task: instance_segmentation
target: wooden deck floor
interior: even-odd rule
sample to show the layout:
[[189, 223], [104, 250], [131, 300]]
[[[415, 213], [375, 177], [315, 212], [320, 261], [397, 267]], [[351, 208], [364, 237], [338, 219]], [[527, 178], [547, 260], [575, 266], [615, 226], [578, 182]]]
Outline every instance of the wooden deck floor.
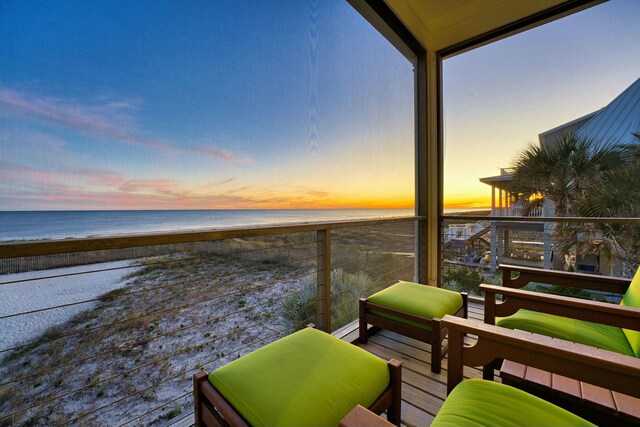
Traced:
[[[440, 374], [433, 374], [430, 369], [430, 345], [384, 330], [371, 336], [367, 344], [357, 344], [362, 348], [386, 360], [393, 358], [401, 360], [403, 365], [402, 406], [402, 424], [409, 427], [419, 427], [429, 426], [442, 405], [446, 396], [447, 366], [447, 358], [443, 360], [442, 370]], [[354, 341], [357, 337], [357, 321], [334, 334], [345, 340]], [[483, 320], [483, 307], [481, 303], [469, 302], [469, 318]], [[193, 415], [189, 413], [170, 427], [188, 427], [193, 425]], [[465, 377], [481, 378], [483, 372], [479, 369], [465, 368]], [[466, 337], [468, 341], [473, 341], [473, 337]], [[501, 380], [496, 376], [496, 382]]]
[[[443, 360], [442, 370], [440, 374], [433, 374], [430, 369], [430, 345], [397, 334], [386, 330], [382, 330], [371, 336], [367, 344], [358, 344], [358, 346], [386, 360], [393, 358], [401, 360], [403, 365], [402, 406], [402, 424], [410, 427], [430, 425], [446, 398], [447, 368], [447, 358]], [[470, 302], [469, 313], [469, 318], [483, 320], [483, 305], [476, 303]], [[482, 369], [465, 368], [465, 377], [472, 378], [482, 378]], [[349, 336], [344, 336], [343, 339], [353, 340], [357, 332], [353, 331]], [[468, 342], [474, 341], [473, 337], [467, 337]], [[495, 381], [501, 381], [497, 377]]]

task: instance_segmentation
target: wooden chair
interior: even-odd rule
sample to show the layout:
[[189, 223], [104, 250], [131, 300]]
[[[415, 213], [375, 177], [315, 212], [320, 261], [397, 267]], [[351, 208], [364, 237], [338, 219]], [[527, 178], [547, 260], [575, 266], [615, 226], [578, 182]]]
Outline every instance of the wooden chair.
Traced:
[[[441, 320], [449, 332], [449, 349], [447, 387], [448, 396], [432, 423], [432, 427], [455, 425], [472, 425], [483, 426], [506, 425], [536, 426], [545, 425], [594, 425], [587, 421], [548, 402], [506, 385], [486, 380], [463, 380], [464, 366], [479, 367], [496, 358], [502, 358], [528, 364], [538, 369], [556, 373], [578, 380], [583, 380], [635, 396], [640, 398], [640, 389], [636, 386], [640, 378], [640, 360], [583, 345], [534, 334], [502, 328], [480, 322], [447, 315]], [[357, 407], [339, 425], [346, 427], [369, 425], [385, 426], [375, 415]], [[471, 345], [464, 345], [465, 334], [477, 336], [477, 341]]]
[[[640, 325], [640, 309], [637, 304], [640, 279], [640, 272], [634, 280], [602, 276], [554, 271], [506, 265], [501, 265], [504, 287], [489, 285], [481, 285], [480, 290], [485, 292], [485, 323], [540, 333], [554, 337], [621, 353], [630, 359], [639, 355]], [[596, 390], [589, 384], [568, 383], [561, 378], [552, 377], [549, 373], [529, 372], [527, 366], [497, 359], [484, 366], [484, 378], [489, 379], [493, 377], [495, 369], [501, 369], [506, 380], [523, 388], [549, 398], [566, 407], [595, 419], [600, 415], [612, 412], [623, 413], [634, 420], [632, 424], [640, 423], [638, 411], [625, 409], [626, 402], [640, 403], [626, 397], [613, 394], [608, 390]], [[524, 286], [531, 282], [544, 283], [581, 289], [603, 291], [624, 296], [627, 306], [515, 289]], [[499, 294], [504, 300], [497, 301]], [[520, 274], [513, 278], [513, 272]]]
[[[440, 318], [447, 314], [466, 318], [468, 313], [468, 293], [459, 293], [443, 289], [410, 282], [398, 282], [392, 286], [371, 296], [367, 299], [360, 299], [359, 306], [359, 340], [362, 344], [367, 342], [369, 334], [379, 328], [385, 329], [431, 344], [431, 372], [440, 373], [441, 369], [441, 361], [447, 353], [447, 347], [442, 344], [447, 335], [447, 329], [440, 323]], [[372, 330], [368, 329], [368, 324], [373, 325]]]
[[401, 384], [401, 362], [392, 359], [387, 363], [359, 348], [323, 332], [307, 328], [259, 349], [228, 364], [210, 374], [202, 370], [193, 377], [194, 386], [195, 426], [248, 426], [254, 424], [276, 425], [280, 423], [292, 425], [336, 424], [357, 404], [368, 405], [368, 409], [378, 414], [387, 411], [388, 421], [400, 426]]
[[[447, 389], [449, 394], [463, 379], [463, 366], [481, 367], [497, 358], [508, 360], [527, 365], [531, 367], [616, 391], [636, 398], [640, 397], [640, 389], [637, 385], [640, 378], [640, 359], [583, 345], [523, 331], [513, 330], [449, 316], [445, 316], [442, 322], [449, 331], [449, 345]], [[501, 424], [518, 425], [525, 423], [536, 426], [536, 420], [529, 418], [530, 414], [520, 414], [520, 420], [505, 421]], [[476, 335], [479, 339], [472, 345], [464, 345], [464, 334]], [[437, 426], [440, 414], [446, 409], [446, 402], [431, 426]], [[611, 424], [615, 426], [619, 420], [611, 419]], [[447, 401], [454, 397], [450, 396]]]
[[[640, 331], [640, 307], [627, 306], [556, 295], [534, 292], [518, 289], [532, 282], [543, 283], [586, 290], [603, 291], [620, 295], [629, 295], [632, 281], [629, 279], [564, 272], [506, 265], [500, 265], [503, 275], [503, 286], [481, 284], [479, 289], [485, 293], [485, 304], [484, 319], [487, 324], [496, 324], [496, 319], [501, 318], [497, 324], [504, 324], [506, 319], [523, 309], [545, 314], [605, 325], [621, 329], [620, 333], [633, 338], [629, 343], [629, 351], [638, 353], [635, 348], [640, 344], [640, 333], [631, 331]], [[640, 271], [634, 279], [634, 292], [640, 290]], [[551, 327], [548, 335], [569, 340], [577, 341], [566, 335], [557, 336]], [[493, 373], [493, 366], [487, 366], [485, 370], [485, 378], [490, 378]], [[512, 272], [519, 272], [518, 277], [512, 278]], [[502, 296], [503, 301], [497, 302], [498, 294]], [[532, 332], [542, 332], [526, 329]], [[607, 348], [605, 342], [603, 348]]]

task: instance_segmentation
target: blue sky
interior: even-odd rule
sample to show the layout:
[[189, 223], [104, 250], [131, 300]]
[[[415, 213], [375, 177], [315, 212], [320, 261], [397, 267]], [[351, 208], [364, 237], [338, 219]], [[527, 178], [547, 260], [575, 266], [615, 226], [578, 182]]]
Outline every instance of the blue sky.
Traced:
[[5, 183], [0, 185], [0, 209], [184, 208], [277, 207], [375, 207], [398, 195], [406, 206], [412, 204], [413, 163], [412, 66], [345, 2], [209, 2], [57, 2], [7, 1], [0, 8], [0, 136]]
[[[96, 2], [3, 0], [0, 9], [0, 210], [81, 209], [131, 209], [412, 207], [414, 198], [413, 72], [411, 64], [344, 1], [124, 1]], [[603, 107], [640, 76], [640, 0], [615, 0], [444, 61], [445, 178], [445, 205], [466, 207], [487, 205], [491, 190], [477, 179], [499, 173], [528, 142], [536, 142], [537, 134]]]

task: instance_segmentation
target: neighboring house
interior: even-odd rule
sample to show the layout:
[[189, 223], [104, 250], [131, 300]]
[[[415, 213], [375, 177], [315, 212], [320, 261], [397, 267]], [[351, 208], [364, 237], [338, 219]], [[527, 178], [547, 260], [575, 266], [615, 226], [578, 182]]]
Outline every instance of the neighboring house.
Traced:
[[[580, 136], [604, 143], [638, 144], [633, 134], [640, 131], [640, 79], [638, 79], [604, 108], [539, 134], [539, 145], [552, 144], [561, 136], [569, 132], [574, 132]], [[491, 272], [495, 271], [498, 264], [502, 262], [504, 257], [521, 259], [519, 252], [513, 250], [514, 241], [509, 236], [515, 233], [539, 237], [540, 242], [531, 242], [532, 249], [542, 244], [541, 263], [544, 268], [562, 268], [562, 260], [553, 260], [553, 252], [551, 242], [552, 224], [540, 222], [508, 222], [492, 220], [489, 228], [491, 257], [490, 262]], [[507, 183], [512, 180], [512, 169], [501, 169], [501, 174], [497, 176], [480, 178], [481, 182], [491, 186], [492, 190], [492, 216], [523, 216], [523, 212], [507, 190]], [[586, 257], [577, 257], [574, 262], [577, 271], [610, 274], [616, 263], [594, 255]], [[545, 204], [544, 209], [526, 214], [535, 217], [555, 216], [555, 209], [552, 202]]]

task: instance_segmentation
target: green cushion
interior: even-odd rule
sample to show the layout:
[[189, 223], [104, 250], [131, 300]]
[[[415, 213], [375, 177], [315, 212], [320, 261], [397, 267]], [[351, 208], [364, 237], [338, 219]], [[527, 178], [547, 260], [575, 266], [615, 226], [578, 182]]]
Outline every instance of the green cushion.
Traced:
[[318, 330], [307, 328], [277, 341], [240, 358], [212, 372], [208, 379], [251, 426], [335, 426], [358, 404], [368, 408], [387, 387], [390, 379], [387, 365], [385, 361], [353, 345]]
[[[639, 268], [621, 302], [621, 305], [637, 308], [640, 308], [640, 268]], [[640, 358], [640, 332], [626, 329], [623, 330], [636, 356]]]
[[522, 309], [511, 316], [496, 319], [496, 326], [527, 331], [608, 350], [631, 356], [636, 356], [621, 328], [542, 313]]
[[[427, 286], [415, 283], [401, 281], [396, 284], [377, 293], [368, 298], [370, 302], [404, 312], [428, 318], [441, 318], [448, 314], [454, 315], [463, 305], [462, 297], [459, 293], [431, 286]], [[431, 330], [430, 325], [405, 319], [400, 317], [387, 314], [372, 310], [373, 314], [426, 330]]]
[[447, 398], [431, 425], [433, 427], [456, 426], [589, 426], [595, 425], [567, 411], [539, 398], [512, 387], [495, 382], [476, 379], [464, 380], [457, 385]]

